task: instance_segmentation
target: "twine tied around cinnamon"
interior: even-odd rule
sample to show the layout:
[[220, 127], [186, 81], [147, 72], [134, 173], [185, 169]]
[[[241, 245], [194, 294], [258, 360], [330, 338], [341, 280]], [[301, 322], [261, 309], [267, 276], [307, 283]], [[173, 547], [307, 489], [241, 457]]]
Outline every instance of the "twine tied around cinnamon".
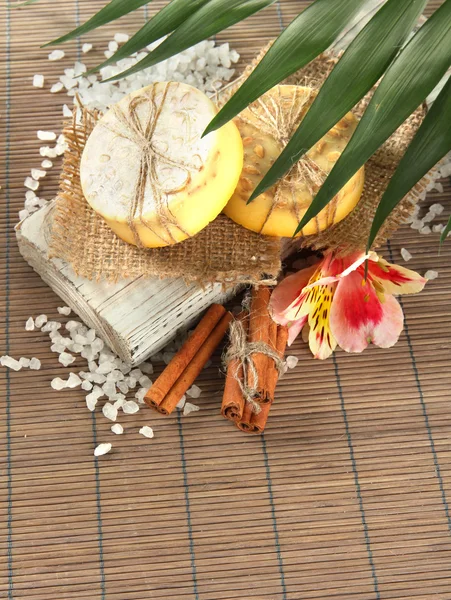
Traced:
[[[165, 84], [158, 107], [155, 100], [156, 86], [150, 86], [150, 93], [141, 94], [132, 98], [126, 113], [119, 104], [114, 105], [111, 110], [123, 128], [119, 130], [102, 121], [103, 126], [119, 137], [126, 139], [138, 147], [140, 151], [140, 160], [139, 171], [127, 219], [128, 224], [133, 234], [135, 243], [139, 247], [143, 247], [135, 225], [135, 219], [138, 218], [141, 224], [149, 229], [166, 244], [172, 244], [177, 242], [170, 229], [171, 225], [190, 238], [189, 233], [185, 231], [173, 216], [168, 206], [168, 196], [179, 192], [191, 181], [191, 171], [199, 171], [203, 166], [180, 160], [174, 160], [156, 148], [153, 138], [157, 124], [167, 97], [171, 82]], [[149, 182], [159, 222], [169, 239], [165, 239], [159, 232], [154, 230], [142, 216], [147, 182]], [[157, 172], [158, 163], [170, 167], [180, 169], [186, 176], [183, 182], [172, 189], [165, 189], [164, 182], [160, 182]], [[149, 111], [147, 122], [143, 124], [137, 114], [137, 108], [144, 103], [148, 103]], [[190, 115], [185, 115], [188, 120]]]
[[[238, 383], [244, 398], [251, 406], [254, 413], [257, 414], [261, 411], [261, 407], [255, 399], [257, 395], [258, 383], [258, 374], [252, 357], [256, 353], [263, 354], [274, 361], [275, 366], [280, 376], [284, 373], [284, 363], [277, 352], [264, 342], [248, 342], [246, 333], [242, 323], [239, 319], [231, 322], [229, 330], [229, 334], [230, 344], [223, 357], [223, 365], [226, 370], [231, 361], [237, 361], [237, 367], [233, 375]], [[238, 373], [241, 368], [243, 372], [243, 380], [238, 375]], [[248, 381], [253, 381], [251, 386]]]

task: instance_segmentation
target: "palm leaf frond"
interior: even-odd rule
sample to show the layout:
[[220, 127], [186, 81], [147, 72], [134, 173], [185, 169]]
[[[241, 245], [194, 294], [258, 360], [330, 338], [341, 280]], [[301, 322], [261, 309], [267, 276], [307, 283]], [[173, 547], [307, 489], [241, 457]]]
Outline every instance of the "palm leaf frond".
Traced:
[[209, 124], [205, 131], [204, 135], [222, 126], [268, 90], [310, 62], [330, 46], [353, 16], [357, 13], [366, 0], [343, 0], [333, 3], [328, 0], [317, 0], [297, 16], [276, 40], [264, 57], [249, 77]]
[[445, 241], [448, 235], [448, 234], [451, 230], [451, 215], [446, 226], [444, 230], [441, 235], [440, 244], [442, 245]]
[[425, 175], [451, 150], [451, 78], [450, 78], [435, 101], [400, 163], [387, 188], [377, 209], [373, 222], [368, 243], [368, 248], [373, 243], [381, 226], [392, 211], [413, 186]]
[[378, 81], [399, 51], [425, 7], [427, 0], [388, 0], [351, 43], [321, 88], [317, 97], [300, 125], [279, 157], [249, 199], [250, 202], [261, 193], [272, 186], [281, 177], [349, 111], [353, 108]]

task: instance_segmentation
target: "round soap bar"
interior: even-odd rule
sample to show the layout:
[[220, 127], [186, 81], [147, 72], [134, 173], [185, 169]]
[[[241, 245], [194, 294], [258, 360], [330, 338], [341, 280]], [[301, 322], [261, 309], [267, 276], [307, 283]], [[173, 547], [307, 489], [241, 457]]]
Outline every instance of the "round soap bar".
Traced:
[[[270, 236], [291, 237], [325, 179], [337, 161], [351, 137], [357, 125], [357, 119], [352, 113], [348, 114], [293, 166], [289, 173], [274, 186], [247, 204], [250, 195], [277, 158], [304, 117], [316, 97], [316, 92], [310, 88], [298, 86], [281, 85], [273, 88], [243, 111], [235, 120], [243, 140], [244, 150], [244, 167], [237, 187], [224, 211], [231, 219], [249, 229]], [[340, 221], [355, 207], [362, 194], [364, 182], [364, 169], [362, 168], [350, 180], [325, 209], [320, 212], [317, 217], [308, 222], [299, 235], [315, 234]]]
[[145, 247], [161, 247], [180, 242], [199, 232], [221, 212], [236, 187], [243, 165], [243, 149], [241, 137], [235, 124], [231, 123], [201, 139], [204, 129], [217, 112], [216, 106], [200, 91], [184, 83], [170, 82], [154, 84], [130, 94], [115, 105], [99, 120], [88, 139], [83, 152], [80, 168], [81, 185], [87, 201], [119, 237], [129, 243]]

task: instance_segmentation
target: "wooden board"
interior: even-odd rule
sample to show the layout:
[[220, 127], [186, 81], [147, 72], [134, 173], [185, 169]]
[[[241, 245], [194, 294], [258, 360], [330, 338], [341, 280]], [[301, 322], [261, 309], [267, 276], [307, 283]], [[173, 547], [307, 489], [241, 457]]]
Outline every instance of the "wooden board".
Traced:
[[[436, 268], [440, 275], [421, 295], [403, 298], [407, 326], [398, 346], [389, 350], [372, 349], [358, 356], [338, 352], [332, 361], [314, 362], [302, 341], [291, 350], [301, 361], [282, 381], [264, 438], [242, 435], [218, 416], [223, 377], [219, 373], [219, 353], [200, 379], [200, 411], [187, 417], [176, 415], [165, 418], [144, 411], [122, 420], [126, 435], [114, 438], [103, 415], [87, 413], [81, 391], [55, 392], [49, 388], [50, 379], [67, 373], [49, 350], [47, 335], [24, 332], [24, 321], [32, 314], [46, 313], [54, 318], [61, 302], [23, 260], [16, 245], [13, 227], [23, 203], [23, 180], [40, 161], [35, 129], [59, 129], [63, 99], [30, 87], [33, 74], [42, 71], [53, 83], [63, 67], [71, 67], [77, 55], [76, 43], [67, 45], [64, 63], [51, 63], [40, 45], [84, 20], [104, 3], [100, 0], [40, 1], [35, 6], [7, 13], [5, 2], [0, 7], [2, 69], [0, 74], [1, 258], [0, 353], [41, 358], [42, 371], [0, 372], [0, 597], [17, 600], [141, 600], [145, 598], [183, 600], [426, 599], [451, 599], [451, 514], [451, 429], [450, 406], [451, 373], [450, 244], [438, 255], [438, 236], [421, 236], [406, 226], [393, 240], [383, 255], [401, 264], [400, 249], [406, 246], [414, 255], [409, 265], [420, 272]], [[297, 0], [284, 0], [221, 36], [248, 59], [307, 3]], [[107, 27], [86, 38], [100, 49], [87, 62], [94, 63], [115, 30], [131, 31], [144, 21], [144, 8], [117, 26]], [[446, 181], [444, 194], [432, 193], [424, 206], [441, 201], [451, 213], [451, 186]], [[113, 441], [114, 452], [95, 462], [92, 453], [96, 443]], [[136, 432], [144, 423], [154, 426], [155, 438], [148, 441]], [[46, 198], [54, 196], [57, 174], [44, 181]], [[164, 2], [153, 0], [149, 12]]]

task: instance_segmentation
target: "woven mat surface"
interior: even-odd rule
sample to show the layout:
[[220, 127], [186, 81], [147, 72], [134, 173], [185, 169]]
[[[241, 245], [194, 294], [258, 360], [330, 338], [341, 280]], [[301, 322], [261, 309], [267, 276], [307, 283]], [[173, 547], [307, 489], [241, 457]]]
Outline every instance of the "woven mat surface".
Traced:
[[[75, 26], [103, 4], [98, 0], [42, 0], [30, 8], [7, 11], [5, 2], [1, 2], [0, 143], [1, 192], [0, 199], [0, 354], [41, 358], [42, 371], [0, 372], [0, 598], [40, 600], [102, 600], [185, 599], [204, 600], [405, 599], [451, 599], [451, 402], [451, 242], [438, 257], [438, 235], [422, 236], [407, 227], [397, 234], [384, 255], [399, 263], [401, 246], [409, 249], [414, 257], [408, 265], [420, 272], [436, 268], [441, 275], [419, 295], [402, 299], [407, 326], [398, 345], [390, 350], [371, 349], [359, 356], [339, 352], [327, 362], [315, 362], [301, 341], [292, 349], [301, 362], [282, 379], [265, 437], [250, 437], [237, 431], [219, 417], [222, 378], [218, 375], [219, 355], [201, 377], [201, 412], [185, 417], [162, 418], [150, 412], [124, 418], [125, 436], [113, 439], [107, 420], [86, 410], [82, 391], [57, 392], [49, 388], [50, 379], [67, 372], [50, 352], [47, 334], [24, 332], [27, 317], [43, 313], [57, 318], [58, 299], [21, 258], [12, 232], [24, 195], [23, 182], [32, 167], [40, 166], [36, 129], [59, 130], [63, 97], [30, 87], [33, 73], [45, 73], [51, 83], [77, 58], [77, 44], [67, 44], [65, 61], [51, 63], [40, 45]], [[296, 0], [284, 0], [221, 36], [248, 59], [306, 3]], [[118, 26], [106, 27], [87, 38], [102, 49], [114, 30], [131, 31], [146, 16], [143, 8]], [[96, 462], [92, 450], [100, 441], [113, 441], [117, 449]], [[451, 185], [446, 181], [444, 194], [432, 194], [425, 204], [440, 201], [451, 211]], [[56, 170], [42, 185], [47, 199], [56, 192]], [[137, 426], [147, 423], [155, 428], [154, 440], [137, 435]], [[100, 57], [100, 51], [86, 57], [89, 65]], [[148, 11], [164, 3], [154, 0]]]

